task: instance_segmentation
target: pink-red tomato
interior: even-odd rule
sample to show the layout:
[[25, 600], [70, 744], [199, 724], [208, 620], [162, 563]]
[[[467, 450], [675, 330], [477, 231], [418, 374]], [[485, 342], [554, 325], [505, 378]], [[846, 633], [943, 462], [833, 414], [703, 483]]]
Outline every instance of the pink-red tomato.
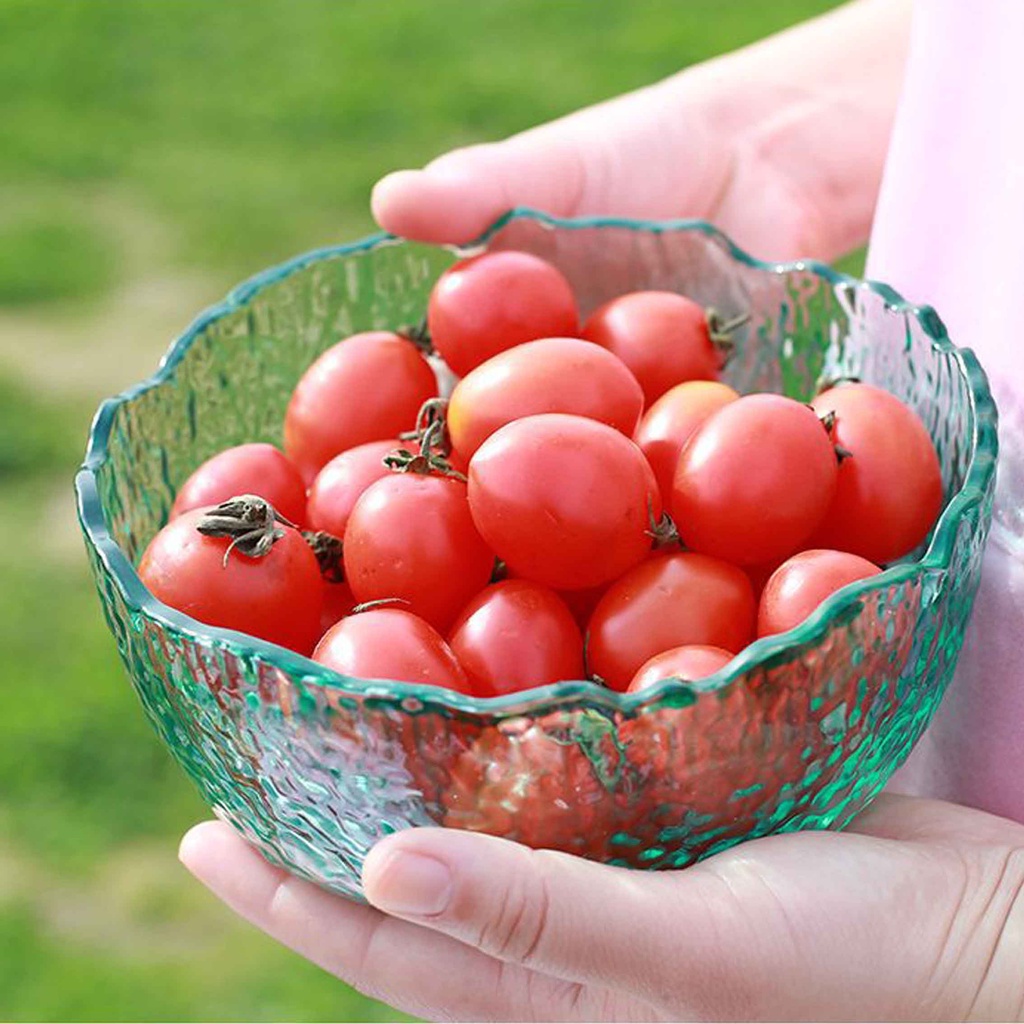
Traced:
[[304, 374], [293, 392], [286, 414], [284, 429], [285, 450], [308, 484], [331, 458], [343, 451], [373, 441], [388, 439], [413, 428], [421, 404], [438, 394], [436, 375], [414, 343], [392, 332], [374, 331], [353, 335], [325, 351]]
[[449, 645], [468, 676], [474, 693], [480, 696], [498, 696], [550, 683], [584, 679], [581, 632], [565, 603], [549, 588], [521, 579], [510, 579], [491, 585], [474, 597], [459, 616], [449, 635]]
[[357, 603], [347, 583], [324, 581], [324, 595], [319, 634], [321, 636], [332, 626], [350, 613]]
[[405, 472], [393, 473], [371, 485], [359, 498], [349, 518], [344, 537], [344, 575], [359, 603], [394, 598], [407, 602], [402, 607], [429, 622], [435, 628], [445, 633], [468, 600], [487, 584], [494, 569], [494, 555], [475, 528], [468, 505], [466, 484], [452, 477]]
[[585, 589], [610, 581], [646, 557], [651, 548], [650, 524], [661, 516], [661, 503], [652, 471], [637, 446], [618, 431], [594, 420], [562, 414], [545, 414], [516, 420], [499, 429], [477, 450], [469, 466], [469, 502], [473, 520], [482, 537], [515, 575], [558, 589]]
[[842, 384], [821, 394], [811, 403], [820, 415], [835, 413], [834, 441], [851, 455], [840, 464], [835, 498], [813, 537], [814, 546], [849, 551], [877, 563], [886, 563], [910, 553], [927, 535], [942, 508], [943, 492], [940, 464], [931, 438], [917, 414], [892, 394], [864, 383]]
[[672, 387], [684, 381], [716, 379], [724, 359], [712, 341], [706, 310], [693, 300], [675, 293], [660, 291], [642, 291], [622, 295], [607, 302], [594, 311], [584, 325], [582, 336], [616, 354], [630, 369], [643, 388], [647, 404], [652, 404]]
[[742, 397], [718, 410], [695, 431], [681, 454], [674, 480], [672, 514], [682, 540], [688, 548], [741, 565], [756, 565], [781, 560], [799, 549], [821, 522], [835, 493], [839, 459], [821, 421], [811, 409], [795, 400], [772, 394], [755, 394]]
[[496, 355], [466, 375], [454, 388], [447, 411], [448, 428], [454, 448], [468, 460], [488, 437], [505, 424], [527, 416], [545, 413], [566, 413], [590, 418], [605, 423], [632, 438], [643, 408], [643, 393], [635, 378], [620, 360], [602, 348], [576, 338], [547, 338], [527, 343]]
[[735, 654], [721, 648], [707, 645], [682, 645], [668, 650], [652, 657], [635, 674], [628, 687], [628, 692], [638, 692], [666, 679], [672, 678], [686, 682], [693, 682], [712, 676], [732, 660]]
[[665, 505], [671, 505], [674, 476], [681, 452], [696, 429], [717, 410], [739, 398], [739, 394], [727, 385], [716, 381], [687, 381], [672, 388], [663, 395], [645, 412], [635, 435], [635, 440], [647, 458], [655, 474]]
[[273, 445], [262, 443], [249, 443], [226, 449], [211, 457], [195, 470], [178, 491], [171, 512], [171, 518], [193, 509], [216, 505], [238, 495], [255, 494], [268, 502], [285, 518], [297, 525], [304, 525], [306, 512], [306, 490], [301, 474], [283, 453]]
[[367, 443], [347, 450], [334, 457], [318, 473], [309, 490], [307, 505], [307, 520], [310, 529], [325, 531], [337, 537], [343, 537], [348, 520], [357, 500], [368, 487], [391, 472], [382, 460], [391, 451], [406, 446], [405, 442], [394, 440], [381, 440]]
[[464, 693], [470, 692], [465, 674], [451, 650], [438, 632], [423, 619], [403, 609], [379, 607], [349, 615], [338, 622], [322, 637], [312, 658], [343, 675], [363, 679], [375, 679], [438, 686]]
[[198, 509], [183, 513], [162, 529], [148, 546], [138, 567], [141, 580], [158, 600], [207, 625], [240, 631], [308, 655], [319, 636], [324, 586], [317, 560], [300, 533], [289, 527], [279, 526], [282, 535], [263, 557], [248, 557], [235, 547], [224, 561], [230, 542], [227, 537], [209, 537], [196, 530], [208, 510]]
[[802, 622], [815, 611], [826, 598], [849, 583], [876, 575], [882, 570], [867, 559], [845, 552], [830, 550], [808, 550], [794, 556], [782, 564], [771, 576], [764, 589], [759, 602], [757, 632], [760, 637], [786, 632]]
[[428, 328], [433, 346], [454, 373], [461, 377], [493, 356], [517, 345], [540, 338], [574, 336], [578, 333], [579, 323], [575, 299], [570, 285], [556, 268], [540, 258], [524, 252], [502, 251], [487, 253], [457, 262], [440, 276], [431, 293], [428, 306]]
[[655, 554], [611, 585], [593, 612], [587, 631], [587, 668], [614, 690], [625, 691], [638, 670], [653, 656], [684, 644], [714, 646], [736, 653], [752, 639], [756, 607], [750, 581], [740, 568], [704, 555], [686, 552], [672, 554]]

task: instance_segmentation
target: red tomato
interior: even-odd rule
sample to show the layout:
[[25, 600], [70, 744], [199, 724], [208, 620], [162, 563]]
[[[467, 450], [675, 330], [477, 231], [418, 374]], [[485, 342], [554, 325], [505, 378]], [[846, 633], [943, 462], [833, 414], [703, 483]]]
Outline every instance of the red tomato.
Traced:
[[351, 613], [356, 604], [354, 597], [348, 585], [343, 582], [329, 582], [325, 581], [323, 607], [321, 617], [319, 634], [322, 638], [324, 633], [341, 619]]
[[822, 423], [810, 408], [789, 398], [771, 394], [755, 394], [742, 397], [718, 410], [697, 429], [681, 454], [674, 481], [672, 512], [681, 538], [688, 548], [742, 565], [756, 565], [781, 560], [800, 548], [820, 523], [835, 493], [839, 459]]
[[613, 725], [604, 716], [585, 712], [562, 712], [556, 721], [535, 722], [520, 717], [484, 729], [469, 749], [458, 755], [450, 769], [450, 782], [440, 793], [443, 826], [507, 837], [530, 847], [552, 849], [599, 858], [614, 856], [613, 836], [620, 830], [613, 793], [616, 773], [624, 766]]
[[240, 543], [227, 555], [230, 539], [225, 536], [205, 536], [197, 530], [211, 509], [187, 511], [166, 525], [152, 540], [139, 565], [139, 577], [158, 600], [208, 625], [237, 630], [305, 654], [311, 653], [319, 633], [324, 588], [317, 560], [299, 531], [278, 524], [279, 537], [262, 557], [244, 555]]
[[306, 512], [306, 492], [301, 474], [282, 452], [271, 444], [249, 443], [223, 450], [206, 461], [195, 470], [178, 491], [170, 515], [171, 519], [188, 510], [216, 505], [240, 494], [255, 494], [267, 501], [285, 518], [297, 525], [304, 525]]
[[356, 678], [425, 684], [470, 693], [466, 677], [450, 648], [436, 630], [421, 618], [405, 610], [381, 607], [359, 612], [342, 619], [327, 632], [316, 647], [313, 658], [341, 674]]
[[715, 380], [724, 360], [712, 337], [708, 312], [696, 302], [677, 293], [658, 291], [644, 291], [626, 294], [608, 301], [591, 314], [582, 331], [583, 337], [615, 353], [630, 369], [643, 388], [647, 404], [652, 404], [673, 386], [689, 380]]
[[512, 579], [491, 585], [476, 595], [462, 612], [451, 631], [449, 643], [468, 677], [475, 693], [480, 696], [498, 696], [554, 682], [583, 679], [582, 638], [578, 627], [565, 603], [552, 590], [526, 580]]
[[847, 550], [878, 563], [886, 563], [906, 555], [924, 540], [942, 508], [943, 492], [940, 464], [931, 438], [917, 414], [889, 392], [864, 384], [842, 384], [823, 393], [811, 403], [820, 415], [835, 413], [834, 441], [852, 454], [841, 463], [835, 497], [813, 540], [815, 547]]
[[513, 421], [494, 433], [476, 452], [469, 466], [469, 503], [476, 528], [513, 574], [559, 589], [585, 589], [615, 578], [648, 555], [651, 548], [650, 523], [661, 515], [661, 503], [652, 471], [635, 443], [607, 425], [577, 416], [545, 414]]
[[386, 454], [405, 445], [399, 440], [381, 440], [367, 443], [345, 451], [331, 459], [318, 473], [309, 491], [307, 506], [307, 518], [310, 529], [324, 531], [343, 538], [349, 516], [357, 500], [370, 485], [391, 472], [382, 460]]
[[619, 359], [595, 345], [573, 338], [548, 338], [524, 344], [493, 357], [469, 373], [454, 388], [447, 411], [447, 424], [454, 448], [469, 459], [483, 442], [500, 427], [519, 418], [544, 413], [574, 414], [603, 422], [632, 438], [643, 408], [643, 394], [634, 377]]
[[505, 251], [484, 254], [457, 262], [440, 276], [431, 293], [428, 308], [428, 328], [433, 346], [454, 373], [461, 377], [499, 352], [538, 338], [575, 336], [579, 328], [578, 314], [571, 286], [556, 268], [538, 257], [523, 252]]
[[664, 505], [671, 504], [674, 477], [680, 454], [695, 430], [717, 410], [739, 398], [739, 394], [727, 385], [712, 381], [688, 381], [673, 387], [658, 399], [645, 413], [635, 435], [635, 440], [647, 458], [657, 478]]
[[338, 453], [371, 441], [389, 439], [413, 427], [422, 403], [438, 394], [435, 374], [414, 343], [387, 331], [373, 331], [354, 335], [328, 349], [308, 369], [294, 390], [286, 414], [284, 430], [286, 452], [302, 473], [309, 484], [320, 469]]
[[465, 484], [452, 477], [395, 472], [373, 484], [359, 498], [349, 518], [344, 537], [344, 575], [359, 603], [388, 598], [405, 599], [407, 610], [427, 620], [435, 628], [445, 632], [470, 598], [487, 585], [494, 567], [494, 556], [475, 529], [467, 501]]
[[652, 657], [682, 645], [710, 645], [736, 653], [751, 640], [754, 628], [755, 604], [750, 581], [742, 569], [702, 554], [687, 553], [655, 554], [610, 586], [592, 615], [587, 632], [587, 668], [614, 690], [625, 691], [638, 670]]
[[628, 692], [637, 692], [669, 678], [673, 678], [686, 682], [694, 682], [714, 675], [734, 658], [735, 654], [721, 648], [707, 645], [684, 645], [665, 651], [648, 660], [635, 674], [628, 687]]
[[758, 612], [757, 634], [761, 637], [785, 632], [799, 624], [812, 614], [827, 597], [849, 583], [875, 575], [881, 571], [878, 566], [856, 555], [832, 550], [809, 550], [796, 555], [785, 562], [772, 574], [761, 597]]

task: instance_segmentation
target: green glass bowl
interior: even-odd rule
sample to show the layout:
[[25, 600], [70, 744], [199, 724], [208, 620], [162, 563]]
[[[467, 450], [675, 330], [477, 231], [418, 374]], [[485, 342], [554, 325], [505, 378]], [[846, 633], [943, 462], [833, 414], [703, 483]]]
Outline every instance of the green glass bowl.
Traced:
[[108, 624], [149, 719], [211, 806], [275, 862], [337, 891], [360, 899], [360, 863], [375, 840], [400, 828], [438, 824], [489, 832], [622, 865], [674, 869], [750, 837], [800, 829], [842, 827], [880, 790], [923, 732], [953, 672], [975, 593], [990, 519], [997, 451], [996, 414], [983, 372], [972, 354], [952, 346], [934, 310], [910, 306], [885, 285], [859, 282], [813, 262], [769, 265], [746, 256], [706, 222], [565, 221], [521, 209], [500, 219], [473, 248], [516, 248], [536, 252], [561, 267], [577, 291], [584, 314], [615, 293], [651, 288], [681, 291], [728, 315], [750, 312], [726, 376], [738, 390], [772, 390], [807, 399], [822, 379], [852, 375], [887, 388], [919, 411], [939, 450], [946, 493], [945, 510], [925, 545], [905, 562], [836, 594], [797, 630], [752, 644], [720, 674], [696, 686], [667, 681], [639, 695], [620, 695], [587, 682], [564, 682], [501, 698], [477, 699], [423, 686], [346, 678], [291, 652], [231, 631], [207, 627], [161, 604], [145, 590], [134, 569], [146, 544], [167, 518], [176, 489], [199, 462], [226, 446], [248, 441], [279, 442], [288, 393], [319, 352], [349, 333], [418, 322], [432, 283], [456, 254], [384, 235], [307, 254], [256, 276], [204, 314], [172, 345], [155, 376], [100, 406], [76, 485], [80, 520]]

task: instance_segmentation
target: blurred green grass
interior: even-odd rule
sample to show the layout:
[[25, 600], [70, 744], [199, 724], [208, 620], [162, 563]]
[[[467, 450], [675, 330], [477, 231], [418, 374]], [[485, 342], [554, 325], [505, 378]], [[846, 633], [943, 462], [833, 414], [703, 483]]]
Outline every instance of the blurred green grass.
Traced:
[[415, 165], [452, 146], [497, 137], [663, 76], [686, 64], [733, 48], [831, 6], [829, 0], [733, 0], [728, 5], [706, 0], [560, 0], [455, 0], [182, 2], [0, 0], [0, 515], [5, 537], [0, 573], [0, 659], [5, 697], [0, 733], [0, 1019], [395, 1020], [395, 1013], [366, 999], [237, 922], [187, 878], [173, 859], [177, 838], [205, 809], [148, 729], [105, 631], [74, 525], [69, 484], [95, 403], [153, 366], [172, 333], [236, 279], [304, 248], [357, 236], [371, 228], [366, 199], [374, 179], [392, 167]]

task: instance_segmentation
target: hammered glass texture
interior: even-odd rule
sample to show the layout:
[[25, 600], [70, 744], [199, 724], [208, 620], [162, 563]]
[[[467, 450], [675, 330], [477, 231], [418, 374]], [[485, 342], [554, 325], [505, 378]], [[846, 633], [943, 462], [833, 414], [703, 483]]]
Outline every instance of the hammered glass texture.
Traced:
[[761, 641], [715, 679], [696, 685], [663, 684], [647, 695], [625, 697], [578, 682], [489, 703], [413, 686], [346, 680], [292, 653], [194, 623], [151, 600], [131, 568], [166, 518], [176, 489], [199, 462], [227, 445], [254, 440], [278, 442], [289, 391], [313, 357], [347, 333], [414, 323], [421, 318], [431, 283], [454, 256], [443, 250], [384, 239], [307, 258], [238, 290], [172, 349], [158, 378], [101, 409], [78, 486], [80, 514], [107, 621], [149, 719], [210, 804], [277, 864], [359, 900], [361, 860], [378, 837], [404, 827], [437, 824], [483, 831], [637, 868], [676, 868], [750, 837], [805, 828], [843, 827], [882, 787], [924, 730], [954, 670], [977, 583], [991, 509], [996, 427], [982, 373], [950, 348], [934, 313], [911, 310], [886, 290], [856, 284], [816, 267], [772, 267], [744, 258], [705, 226], [560, 224], [521, 214], [496, 226], [486, 244], [535, 251], [561, 266], [575, 286], [584, 313], [612, 295], [638, 288], [678, 289], [727, 315], [751, 312], [726, 375], [739, 390], [775, 390], [806, 399], [821, 380], [848, 373], [888, 388], [920, 412], [939, 450], [949, 508], [929, 554], [841, 596], [782, 642]]

